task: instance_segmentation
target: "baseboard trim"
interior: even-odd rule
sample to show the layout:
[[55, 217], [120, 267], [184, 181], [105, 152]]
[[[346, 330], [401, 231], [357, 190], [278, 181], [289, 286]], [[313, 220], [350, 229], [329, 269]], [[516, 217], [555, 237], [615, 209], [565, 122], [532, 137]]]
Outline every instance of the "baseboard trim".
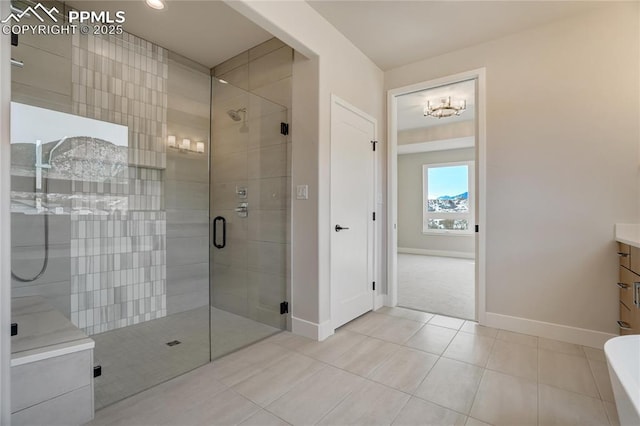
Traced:
[[515, 332], [527, 334], [550, 339], [559, 340], [571, 343], [602, 349], [605, 342], [618, 335], [598, 331], [574, 327], [558, 324], [511, 316], [488, 312], [486, 312], [485, 321], [483, 325]]
[[408, 248], [398, 247], [397, 251], [398, 253], [411, 254], [424, 255], [445, 257], [449, 257], [471, 259], [475, 259], [475, 254], [473, 253], [462, 252], [454, 251], [434, 250], [424, 249]]
[[317, 339], [318, 341], [322, 341], [329, 337], [335, 333], [335, 329], [331, 321], [326, 321], [322, 323], [321, 323], [318, 328], [318, 335]]
[[374, 300], [374, 311], [379, 309], [384, 306], [387, 298], [387, 295], [383, 294], [376, 294]]
[[334, 334], [334, 330], [331, 325], [331, 321], [326, 321], [320, 324], [305, 320], [292, 316], [292, 333], [318, 341], [322, 341]]

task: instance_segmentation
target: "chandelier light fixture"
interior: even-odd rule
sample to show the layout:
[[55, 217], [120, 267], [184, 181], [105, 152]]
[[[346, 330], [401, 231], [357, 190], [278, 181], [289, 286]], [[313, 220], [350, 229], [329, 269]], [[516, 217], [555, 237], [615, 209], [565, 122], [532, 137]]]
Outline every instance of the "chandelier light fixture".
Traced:
[[444, 118], [450, 117], [455, 115], [458, 116], [466, 109], [466, 100], [462, 100], [452, 105], [451, 97], [441, 99], [441, 104], [433, 105], [428, 99], [426, 105], [424, 109], [424, 116], [429, 116], [434, 117], [439, 119]]

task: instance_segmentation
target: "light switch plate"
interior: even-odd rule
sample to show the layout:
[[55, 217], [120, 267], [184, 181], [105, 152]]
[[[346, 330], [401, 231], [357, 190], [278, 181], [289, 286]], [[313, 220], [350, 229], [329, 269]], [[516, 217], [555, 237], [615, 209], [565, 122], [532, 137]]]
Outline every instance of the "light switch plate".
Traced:
[[296, 190], [296, 199], [301, 200], [307, 200], [308, 198], [308, 185], [297, 185]]

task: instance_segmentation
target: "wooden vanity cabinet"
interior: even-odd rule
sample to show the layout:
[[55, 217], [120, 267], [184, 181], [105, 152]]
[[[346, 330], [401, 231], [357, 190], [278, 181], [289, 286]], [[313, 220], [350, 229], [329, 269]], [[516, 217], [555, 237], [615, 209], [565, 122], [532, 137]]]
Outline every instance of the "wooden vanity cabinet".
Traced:
[[634, 334], [640, 334], [640, 249], [622, 243], [618, 243], [619, 269], [619, 275], [617, 285], [619, 289], [619, 303], [620, 315], [617, 323], [621, 335]]

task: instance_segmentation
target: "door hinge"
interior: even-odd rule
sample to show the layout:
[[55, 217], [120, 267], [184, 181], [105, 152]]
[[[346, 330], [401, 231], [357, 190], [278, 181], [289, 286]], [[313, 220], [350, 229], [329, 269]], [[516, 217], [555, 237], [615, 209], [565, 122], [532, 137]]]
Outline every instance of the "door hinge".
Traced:
[[475, 232], [478, 233], [479, 231], [479, 225], [475, 225]]
[[372, 288], [375, 292], [376, 288], [376, 284], [375, 280], [372, 284]]
[[376, 219], [376, 214], [377, 213], [373, 212], [373, 221], [377, 220]]
[[282, 315], [288, 313], [289, 313], [289, 304], [287, 301], [283, 301], [280, 305], [280, 314]]
[[11, 323], [11, 329], [10, 336], [16, 336], [18, 333], [18, 324], [16, 323]]
[[281, 122], [280, 125], [280, 133], [283, 135], [288, 135], [289, 133], [289, 124], [284, 122]]
[[373, 147], [373, 151], [376, 151], [376, 146], [378, 142], [379, 141], [373, 140], [371, 142]]

